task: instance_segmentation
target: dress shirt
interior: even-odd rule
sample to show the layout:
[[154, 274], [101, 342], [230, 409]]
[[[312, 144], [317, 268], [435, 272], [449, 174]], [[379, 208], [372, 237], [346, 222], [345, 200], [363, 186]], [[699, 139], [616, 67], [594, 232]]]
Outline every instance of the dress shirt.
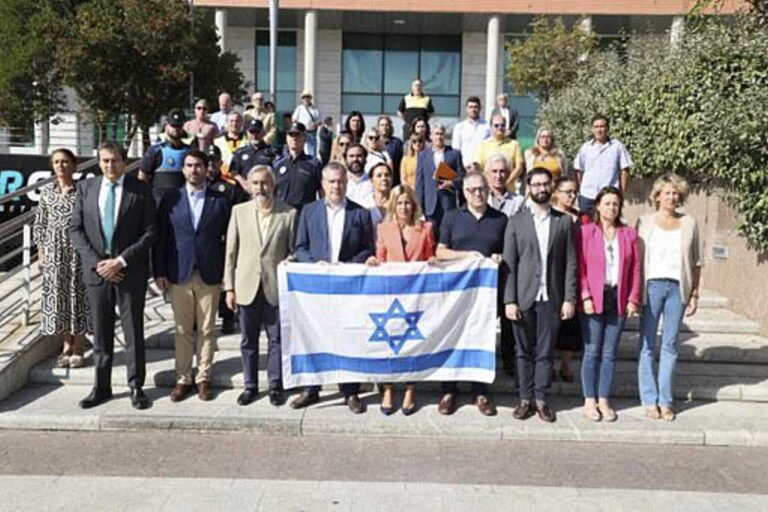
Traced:
[[271, 208], [267, 211], [259, 209], [257, 212], [258, 228], [259, 226], [262, 248], [271, 222], [273, 209]]
[[536, 213], [528, 202], [529, 210], [533, 218], [539, 249], [541, 260], [541, 272], [539, 288], [536, 301], [549, 301], [547, 290], [547, 272], [548, 250], [549, 237], [551, 220], [551, 209], [549, 206], [544, 213]]
[[334, 208], [326, 199], [326, 209], [330, 250], [331, 263], [339, 263], [339, 256], [343, 239], [343, 231], [345, 219], [345, 215], [346, 199]]
[[525, 198], [521, 195], [507, 191], [500, 197], [493, 193], [494, 192], [489, 193], [488, 205], [502, 212], [508, 217], [510, 217], [522, 209], [525, 204]]
[[[116, 227], [119, 215], [119, 210], [121, 202], [123, 189], [124, 175], [123, 175], [116, 181], [115, 190], [114, 221], [112, 225]], [[105, 206], [109, 189], [108, 185], [109, 181], [105, 176], [102, 180], [99, 192], [98, 201], [100, 216], [103, 222], [105, 211]], [[127, 267], [127, 262], [121, 255], [116, 258], [120, 261], [124, 268]]]
[[477, 161], [476, 156], [476, 151], [480, 143], [491, 135], [488, 123], [484, 120], [480, 119], [473, 121], [469, 119], [465, 119], [455, 125], [453, 130], [452, 145], [454, 149], [461, 151], [462, 155], [462, 160], [465, 168], [471, 166], [473, 162]]
[[349, 175], [348, 179], [346, 197], [350, 200], [366, 208], [371, 208], [374, 204], [374, 191], [372, 182], [366, 173], [362, 173], [359, 178]]
[[211, 122], [215, 124], [218, 128], [219, 132], [224, 133], [228, 114], [233, 110], [225, 111], [220, 110], [212, 114], [210, 118]]
[[[443, 161], [444, 157], [445, 148], [438, 150], [439, 149], [433, 147], [432, 149], [433, 155], [433, 160], [436, 170], [439, 165], [439, 163]], [[457, 173], [460, 170], [456, 169]]]
[[187, 196], [189, 201], [192, 223], [195, 230], [197, 230], [202, 213], [205, 201], [206, 190], [205, 185], [201, 190], [196, 190], [187, 183], [186, 188]]
[[583, 173], [580, 188], [580, 195], [589, 199], [594, 199], [602, 188], [606, 186], [619, 186], [621, 171], [633, 166], [630, 154], [622, 143], [616, 139], [608, 139], [603, 145], [595, 140], [587, 141], [581, 148], [574, 162], [574, 169]]

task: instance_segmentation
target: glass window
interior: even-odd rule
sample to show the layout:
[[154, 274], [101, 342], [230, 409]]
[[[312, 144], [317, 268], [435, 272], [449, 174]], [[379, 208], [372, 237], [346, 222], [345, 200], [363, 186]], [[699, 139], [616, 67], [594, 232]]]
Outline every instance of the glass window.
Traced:
[[423, 80], [426, 92], [432, 97], [436, 112], [440, 115], [454, 116], [459, 115], [461, 71], [461, 36], [356, 34], [346, 32], [343, 37], [342, 64], [342, 111], [358, 110], [368, 114], [387, 113], [391, 115], [395, 114], [402, 96], [409, 91], [413, 79], [418, 76]]
[[[292, 111], [296, 103], [296, 33], [292, 31], [280, 31], [278, 35], [277, 62], [276, 100], [276, 111]], [[256, 30], [256, 75], [255, 80], [256, 88], [268, 95], [270, 75], [269, 68], [269, 30]]]

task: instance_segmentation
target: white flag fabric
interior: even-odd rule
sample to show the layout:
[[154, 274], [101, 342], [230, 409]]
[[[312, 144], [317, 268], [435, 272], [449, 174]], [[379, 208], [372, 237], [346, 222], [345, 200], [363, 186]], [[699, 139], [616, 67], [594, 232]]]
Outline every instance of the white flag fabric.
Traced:
[[496, 371], [495, 353], [498, 265], [489, 259], [472, 258], [438, 265], [423, 263], [387, 263], [375, 268], [360, 264], [319, 264], [291, 263], [280, 265], [278, 270], [284, 387], [289, 388], [300, 386], [350, 382], [461, 381], [493, 382]]

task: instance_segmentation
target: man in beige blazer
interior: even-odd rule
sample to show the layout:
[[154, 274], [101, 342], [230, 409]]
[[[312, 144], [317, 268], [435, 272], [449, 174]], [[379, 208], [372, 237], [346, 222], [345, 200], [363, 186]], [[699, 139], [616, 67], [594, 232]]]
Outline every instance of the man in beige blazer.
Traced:
[[275, 202], [274, 193], [276, 180], [272, 170], [266, 166], [260, 165], [251, 169], [246, 177], [252, 200], [233, 207], [227, 234], [224, 285], [227, 307], [234, 311], [238, 309], [242, 334], [241, 353], [244, 372], [245, 388], [236, 401], [241, 405], [247, 405], [257, 398], [258, 380], [259, 335], [263, 323], [268, 339], [267, 371], [270, 403], [276, 407], [286, 402], [282, 385], [280, 327], [278, 300], [277, 266], [293, 252], [294, 228], [296, 212], [292, 207]]

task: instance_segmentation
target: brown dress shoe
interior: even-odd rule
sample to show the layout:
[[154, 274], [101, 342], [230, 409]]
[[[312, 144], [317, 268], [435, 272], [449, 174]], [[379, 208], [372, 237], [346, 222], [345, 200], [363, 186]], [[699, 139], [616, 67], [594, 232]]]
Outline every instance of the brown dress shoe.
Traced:
[[365, 407], [359, 398], [359, 397], [356, 393], [345, 398], [345, 401], [350, 411], [355, 414], [360, 414], [365, 411]]
[[198, 396], [200, 400], [205, 401], [210, 401], [213, 397], [211, 386], [208, 381], [201, 381], [197, 386]]
[[455, 395], [448, 393], [443, 396], [440, 401], [438, 405], [438, 412], [443, 415], [451, 415], [456, 411], [455, 402]]
[[529, 402], [522, 402], [513, 410], [513, 418], [520, 420], [524, 420], [530, 417], [534, 414], [534, 409], [533, 405]]
[[541, 420], [546, 422], [551, 423], [556, 421], [556, 413], [546, 404], [540, 405], [542, 406], [536, 405], [536, 411], [538, 416]]
[[319, 400], [319, 395], [315, 393], [311, 393], [306, 391], [302, 391], [302, 393], [290, 403], [290, 407], [294, 409], [298, 409], [307, 407], [318, 402]]
[[495, 416], [497, 413], [497, 409], [495, 405], [489, 397], [485, 395], [477, 395], [474, 402], [481, 414], [485, 416]]
[[188, 384], [177, 384], [172, 391], [170, 395], [171, 402], [178, 402], [183, 400], [187, 397], [191, 390], [192, 386]]

